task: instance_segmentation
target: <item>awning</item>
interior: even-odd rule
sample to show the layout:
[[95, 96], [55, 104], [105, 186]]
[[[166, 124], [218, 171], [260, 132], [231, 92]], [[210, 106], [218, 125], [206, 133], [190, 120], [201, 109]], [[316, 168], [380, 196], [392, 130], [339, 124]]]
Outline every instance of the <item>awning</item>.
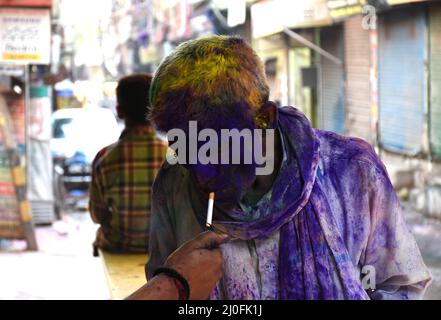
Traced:
[[336, 64], [340, 65], [342, 64], [342, 60], [323, 49], [319, 46], [310, 41], [299, 34], [293, 31], [286, 27], [283, 30], [285, 34], [286, 34], [295, 40], [301, 43], [307, 47], [315, 51], [327, 59], [335, 63]]

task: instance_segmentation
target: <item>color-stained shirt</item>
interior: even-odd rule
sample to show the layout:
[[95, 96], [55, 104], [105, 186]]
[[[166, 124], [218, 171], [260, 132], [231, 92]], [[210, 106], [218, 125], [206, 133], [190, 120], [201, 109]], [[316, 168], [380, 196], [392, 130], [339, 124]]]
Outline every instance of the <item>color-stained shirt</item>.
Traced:
[[94, 246], [110, 251], [147, 252], [150, 223], [151, 197], [151, 187], [155, 177], [164, 159], [167, 147], [165, 143], [156, 137], [150, 125], [127, 127], [122, 133], [118, 141], [102, 149], [96, 156], [92, 164], [92, 180], [90, 188], [90, 201], [89, 205], [92, 218], [95, 222], [100, 224]]
[[[223, 275], [211, 297], [217, 299], [420, 299], [431, 280], [431, 276], [423, 261], [416, 243], [406, 224], [400, 204], [384, 166], [370, 145], [360, 139], [340, 136], [336, 134], [311, 128], [309, 121], [296, 108], [282, 108], [279, 113], [279, 128], [284, 140], [288, 140], [297, 154], [299, 172], [285, 171], [294, 167], [282, 164], [279, 174], [272, 189], [256, 210], [265, 210], [258, 224], [242, 222], [230, 228], [245, 237], [222, 245], [223, 261]], [[192, 238], [203, 230], [191, 196], [192, 183], [188, 170], [181, 166], [164, 163], [154, 183], [153, 190], [149, 261], [146, 268], [148, 279], [152, 276], [153, 271], [162, 265], [169, 254], [186, 241]], [[292, 185], [295, 191], [299, 186], [291, 180], [304, 178], [303, 189], [298, 201], [288, 193], [277, 190], [278, 184]]]

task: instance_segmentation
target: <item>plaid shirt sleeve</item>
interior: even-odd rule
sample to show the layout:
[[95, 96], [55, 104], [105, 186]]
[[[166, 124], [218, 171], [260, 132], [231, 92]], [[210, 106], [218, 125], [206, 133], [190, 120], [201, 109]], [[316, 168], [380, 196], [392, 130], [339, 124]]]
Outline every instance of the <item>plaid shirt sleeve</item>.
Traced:
[[99, 166], [100, 160], [106, 151], [106, 147], [97, 154], [92, 164], [92, 179], [89, 190], [89, 208], [91, 217], [94, 222], [101, 224], [107, 215], [108, 217], [109, 213], [102, 191], [102, 186], [99, 179], [100, 179]]

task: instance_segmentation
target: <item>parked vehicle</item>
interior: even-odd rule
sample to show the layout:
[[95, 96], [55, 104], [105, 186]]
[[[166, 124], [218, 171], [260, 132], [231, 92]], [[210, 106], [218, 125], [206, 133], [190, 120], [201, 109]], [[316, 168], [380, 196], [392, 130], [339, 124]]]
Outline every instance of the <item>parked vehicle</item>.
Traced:
[[91, 178], [91, 164], [87, 160], [83, 152], [79, 151], [71, 157], [63, 160], [59, 159], [54, 165], [54, 182], [56, 185], [55, 194], [57, 214], [62, 210], [60, 209], [68, 208], [86, 210], [88, 205], [88, 191]]
[[97, 152], [106, 146], [114, 142], [118, 139], [121, 130], [112, 111], [104, 108], [75, 108], [63, 109], [55, 111], [52, 116], [52, 120], [53, 136], [51, 140], [51, 149], [54, 162], [54, 186], [56, 203], [55, 206], [57, 212], [66, 207], [72, 207], [76, 209], [86, 209], [88, 201], [88, 189], [91, 178], [91, 164]]

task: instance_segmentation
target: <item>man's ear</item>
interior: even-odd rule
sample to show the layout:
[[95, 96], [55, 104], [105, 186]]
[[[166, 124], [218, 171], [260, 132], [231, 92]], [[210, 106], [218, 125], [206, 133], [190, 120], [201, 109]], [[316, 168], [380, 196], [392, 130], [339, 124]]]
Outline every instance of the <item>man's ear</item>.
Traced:
[[278, 117], [278, 109], [277, 105], [273, 102], [269, 101], [264, 103], [256, 113], [255, 121], [257, 128], [262, 129], [274, 129], [277, 127]]

